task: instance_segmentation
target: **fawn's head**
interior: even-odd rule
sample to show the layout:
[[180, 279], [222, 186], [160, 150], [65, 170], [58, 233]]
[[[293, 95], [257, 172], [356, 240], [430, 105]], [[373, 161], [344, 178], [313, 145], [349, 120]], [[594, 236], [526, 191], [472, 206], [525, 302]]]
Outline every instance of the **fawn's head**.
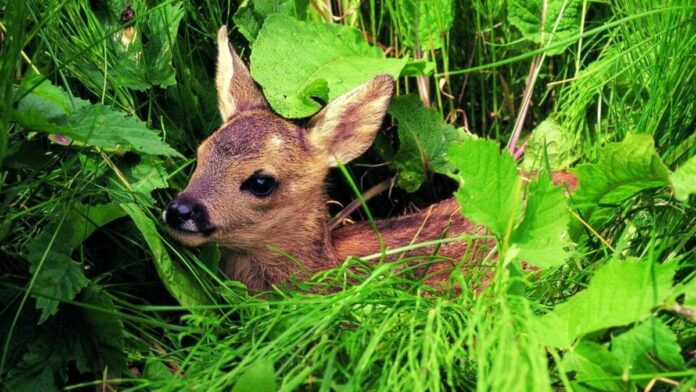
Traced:
[[301, 223], [311, 218], [325, 220], [324, 181], [329, 169], [339, 161], [346, 163], [361, 155], [373, 142], [393, 94], [393, 78], [388, 75], [380, 75], [331, 102], [303, 127], [281, 118], [270, 111], [262, 94], [255, 85], [248, 70], [229, 44], [225, 26], [218, 32], [218, 52], [216, 82], [219, 108], [224, 124], [200, 145], [197, 152], [197, 166], [188, 185], [166, 208], [162, 216], [174, 237], [185, 244], [196, 245], [215, 240], [223, 247], [244, 251], [279, 243], [279, 239], [304, 235]]

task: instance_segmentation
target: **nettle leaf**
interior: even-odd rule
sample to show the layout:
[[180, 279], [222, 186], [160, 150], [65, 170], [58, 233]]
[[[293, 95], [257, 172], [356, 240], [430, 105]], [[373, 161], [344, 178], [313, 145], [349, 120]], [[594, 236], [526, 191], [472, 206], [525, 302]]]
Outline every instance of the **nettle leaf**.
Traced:
[[75, 203], [62, 221], [56, 221], [48, 225], [28, 246], [28, 254], [27, 258], [31, 264], [30, 271], [38, 274], [32, 288], [32, 295], [36, 300], [36, 307], [41, 310], [39, 323], [46, 321], [49, 317], [57, 312], [59, 300], [72, 300], [89, 282], [80, 265], [71, 258], [72, 250], [78, 246], [98, 228], [125, 215], [119, 207], [112, 203], [93, 206]]
[[476, 223], [485, 226], [499, 237], [503, 237], [510, 222], [517, 217], [521, 200], [515, 200], [515, 193], [520, 181], [513, 157], [505, 152], [501, 155], [497, 142], [488, 140], [465, 138], [460, 144], [451, 144], [448, 157], [458, 172], [453, 176], [459, 179], [461, 185], [455, 195], [461, 207], [462, 213]]
[[266, 19], [254, 43], [251, 59], [251, 72], [253, 77], [263, 88], [265, 96], [272, 107], [277, 113], [286, 118], [300, 118], [312, 115], [322, 107], [316, 99], [326, 102], [335, 98], [379, 74], [387, 73], [397, 78], [408, 59], [387, 59], [381, 49], [368, 45], [357, 30], [337, 24], [322, 24], [299, 21], [290, 16], [275, 14]]
[[25, 128], [46, 133], [62, 135], [80, 143], [105, 149], [131, 150], [146, 154], [174, 156], [181, 156], [178, 152], [165, 143], [154, 131], [148, 129], [145, 123], [136, 118], [114, 110], [102, 104], [95, 104], [91, 105], [86, 101], [74, 98], [72, 103], [68, 94], [60, 88], [45, 81], [30, 93], [20, 100], [17, 109], [13, 112], [14, 120], [18, 122]]
[[253, 1], [246, 1], [237, 11], [233, 16], [233, 20], [240, 33], [252, 44], [255, 40], [266, 18], [272, 14], [281, 14], [290, 16], [300, 20], [306, 20], [307, 8], [309, 4], [309, 0], [255, 0]]
[[670, 182], [674, 191], [675, 198], [682, 201], [687, 201], [689, 196], [690, 195], [696, 193], [696, 156], [694, 156], [670, 175]]
[[548, 160], [550, 169], [555, 170], [568, 168], [577, 159], [577, 155], [573, 152], [575, 143], [571, 135], [564, 131], [558, 123], [553, 117], [549, 117], [542, 122], [533, 130], [524, 150], [524, 158], [522, 166], [525, 170], [530, 171], [538, 170], [546, 167], [546, 157]]
[[166, 250], [158, 233], [154, 222], [148, 217], [145, 214], [139, 206], [133, 203], [124, 203], [120, 206], [131, 218], [143, 236], [151, 251], [156, 270], [165, 287], [174, 298], [183, 306], [195, 306], [209, 303], [206, 293], [202, 291], [194, 276], [173, 261]]
[[582, 342], [564, 356], [563, 361], [563, 366], [566, 371], [574, 371], [576, 374], [576, 379], [573, 383], [573, 390], [585, 391], [615, 391], [628, 390], [626, 384], [620, 380], [621, 369], [614, 355], [608, 351], [607, 347], [593, 342]]
[[552, 311], [539, 318], [539, 332], [547, 345], [568, 349], [577, 338], [589, 333], [615, 326], [624, 325], [641, 320], [649, 316], [653, 308], [660, 305], [671, 294], [672, 282], [677, 263], [659, 264], [638, 260], [623, 261], [613, 260], [596, 272], [587, 289], [576, 294], [567, 301], [559, 305]]
[[445, 159], [451, 141], [458, 141], [462, 140], [461, 133], [453, 126], [443, 121], [441, 115], [433, 109], [424, 106], [416, 95], [407, 95], [395, 97], [388, 111], [398, 122], [398, 131], [400, 147], [394, 158], [399, 174], [399, 186], [410, 192], [418, 190], [429, 172], [446, 173], [451, 172], [454, 166]]
[[420, 48], [427, 51], [441, 48], [444, 43], [443, 37], [451, 28], [453, 24], [454, 14], [454, 4], [453, 0], [400, 0], [396, 7], [396, 11], [398, 29], [403, 41], [404, 45], [414, 48]]
[[[674, 371], [683, 370], [686, 366], [681, 353], [681, 348], [673, 331], [658, 318], [651, 318], [639, 324], [628, 331], [612, 338], [611, 344], [612, 350], [622, 369], [621, 375], [625, 376], [658, 373], [666, 371]], [[650, 380], [644, 380], [645, 384]]]
[[604, 206], [618, 205], [640, 191], [651, 188], [667, 186], [669, 178], [669, 170], [662, 162], [655, 149], [653, 139], [647, 135], [630, 134], [621, 142], [608, 144], [601, 152], [597, 163], [579, 165], [576, 170], [579, 186], [574, 195], [575, 202], [585, 219], [594, 227], [602, 226], [606, 223], [606, 219], [610, 216], [611, 207]]
[[566, 200], [560, 187], [554, 185], [548, 172], [541, 172], [538, 180], [531, 183], [529, 189], [529, 194], [524, 213], [524, 218], [520, 224], [514, 231], [512, 235], [512, 244], [518, 248], [519, 258], [532, 265], [542, 268], [546, 268], [563, 264], [568, 257], [566, 249], [569, 245], [568, 227], [569, 217]]
[[[522, 32], [523, 39], [545, 46], [580, 34], [582, 0], [550, 0], [543, 2], [532, 0], [511, 0], [508, 4], [508, 21]], [[562, 53], [570, 44], [547, 51], [547, 55], [556, 55]], [[543, 4], [546, 3], [546, 10], [543, 28], [541, 21]]]

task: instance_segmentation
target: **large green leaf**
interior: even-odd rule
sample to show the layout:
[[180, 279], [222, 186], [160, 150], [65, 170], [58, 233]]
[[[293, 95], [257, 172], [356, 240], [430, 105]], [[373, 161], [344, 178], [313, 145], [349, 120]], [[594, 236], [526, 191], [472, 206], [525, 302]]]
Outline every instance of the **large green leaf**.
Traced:
[[534, 181], [530, 184], [528, 197], [524, 213], [524, 218], [520, 225], [513, 231], [512, 242], [519, 250], [519, 258], [532, 265], [542, 268], [546, 268], [563, 264], [569, 256], [565, 248], [569, 245], [568, 227], [569, 217], [566, 204], [566, 200], [560, 187], [554, 186], [548, 172], [541, 172], [538, 181]]
[[696, 193], [696, 156], [690, 158], [687, 162], [672, 173], [670, 177], [670, 181], [674, 190], [675, 197], [679, 200], [685, 201], [688, 200], [689, 195]]
[[[510, 0], [508, 4], [508, 21], [520, 30], [524, 39], [546, 46], [579, 34], [580, 32], [582, 0], [550, 0], [546, 1], [528, 0]], [[568, 45], [547, 51], [547, 55], [561, 54]], [[544, 22], [543, 27], [541, 21], [544, 4], [546, 5]]]
[[546, 167], [546, 160], [548, 158], [549, 168], [553, 170], [562, 169], [567, 169], [578, 158], [573, 150], [575, 144], [573, 139], [568, 133], [563, 130], [554, 117], [549, 117], [543, 121], [533, 130], [524, 150], [524, 159], [521, 167], [528, 171], [532, 171], [542, 169]]
[[239, 31], [249, 42], [253, 43], [266, 18], [272, 14], [279, 14], [288, 15], [300, 20], [304, 20], [306, 16], [309, 0], [254, 0], [252, 1], [246, 1], [243, 5], [239, 7], [233, 17], [235, 25]]
[[86, 101], [70, 97], [63, 89], [44, 81], [21, 100], [13, 113], [14, 119], [24, 127], [33, 130], [67, 137], [77, 142], [92, 146], [106, 149], [138, 151], [145, 154], [179, 156], [180, 154], [163, 141], [154, 131], [148, 129], [145, 123], [132, 116], [128, 116], [124, 113], [115, 111], [109, 107], [101, 104], [91, 105]]
[[627, 390], [627, 385], [621, 381], [619, 376], [621, 368], [613, 354], [605, 346], [592, 342], [582, 342], [564, 356], [563, 361], [564, 369], [568, 372], [572, 371], [576, 373], [576, 379], [573, 383], [573, 389], [580, 391], [616, 391]]
[[612, 351], [616, 357], [622, 369], [621, 374], [625, 376], [656, 373], [667, 371], [674, 371], [683, 370], [685, 366], [684, 360], [681, 354], [681, 348], [673, 331], [658, 318], [651, 318], [637, 325], [630, 330], [613, 338], [611, 343]]
[[318, 100], [326, 102], [335, 98], [379, 74], [388, 73], [397, 78], [408, 59], [387, 59], [379, 48], [368, 45], [358, 31], [341, 25], [303, 22], [289, 16], [276, 14], [267, 18], [254, 43], [251, 59], [251, 72], [253, 77], [263, 88], [266, 98], [274, 110], [282, 116], [289, 118], [300, 118], [310, 116], [322, 107]]
[[232, 392], [273, 392], [277, 390], [276, 387], [275, 374], [273, 364], [270, 360], [261, 358], [256, 360], [248, 366], [235, 385], [232, 389]]
[[133, 203], [123, 203], [121, 206], [131, 218], [143, 236], [151, 251], [156, 270], [165, 287], [174, 298], [183, 306], [193, 306], [202, 305], [208, 303], [209, 299], [196, 280], [194, 276], [176, 263], [171, 259], [163, 244], [153, 221], [141, 210], [139, 206]]
[[453, 0], [398, 0], [393, 3], [396, 12], [399, 32], [405, 45], [413, 48], [417, 47], [425, 51], [442, 48], [444, 41], [443, 37], [449, 30], [452, 26], [454, 17], [454, 4]]
[[617, 205], [642, 190], [668, 185], [669, 171], [663, 163], [655, 150], [654, 143], [651, 137], [647, 135], [629, 134], [622, 142], [609, 144], [601, 151], [598, 163], [580, 165], [576, 170], [579, 186], [574, 195], [575, 201], [584, 217], [592, 226], [597, 227], [603, 225], [611, 215], [612, 205]]
[[466, 138], [459, 144], [453, 144], [450, 148], [448, 157], [458, 171], [454, 176], [460, 180], [460, 186], [456, 196], [463, 214], [478, 224], [484, 225], [499, 237], [503, 237], [511, 220], [515, 219], [522, 200], [515, 200], [515, 193], [520, 181], [513, 158], [505, 152], [502, 156], [496, 142], [487, 140], [477, 140]]
[[654, 307], [660, 305], [671, 292], [676, 263], [664, 264], [655, 264], [648, 261], [621, 261], [613, 260], [596, 272], [587, 289], [574, 295], [566, 302], [559, 305], [552, 311], [540, 317], [539, 332], [547, 345], [562, 348], [569, 348], [576, 339], [588, 333], [615, 326], [625, 325], [648, 317]]
[[399, 149], [394, 158], [399, 174], [399, 186], [410, 192], [418, 190], [429, 172], [446, 173], [452, 170], [452, 166], [446, 159], [446, 155], [450, 142], [461, 140], [461, 133], [453, 126], [443, 121], [441, 115], [436, 111], [423, 105], [417, 96], [413, 95], [397, 96], [390, 107], [389, 112], [398, 122]]
[[98, 228], [124, 215], [123, 211], [117, 206], [111, 203], [93, 206], [75, 203], [61, 222], [56, 221], [48, 225], [28, 246], [28, 253], [27, 257], [31, 264], [30, 271], [37, 274], [31, 294], [36, 298], [36, 307], [41, 310], [40, 324], [57, 312], [59, 300], [73, 300], [78, 292], [89, 283], [79, 264], [71, 259], [72, 251]]

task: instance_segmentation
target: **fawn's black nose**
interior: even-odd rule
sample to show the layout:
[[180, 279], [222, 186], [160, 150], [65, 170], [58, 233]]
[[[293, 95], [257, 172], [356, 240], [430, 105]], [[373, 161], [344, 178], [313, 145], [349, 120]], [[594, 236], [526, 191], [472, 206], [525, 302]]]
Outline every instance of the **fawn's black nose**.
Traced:
[[170, 227], [184, 231], [198, 233], [206, 233], [210, 231], [210, 224], [206, 208], [201, 204], [184, 197], [176, 197], [166, 208], [163, 213], [163, 219]]

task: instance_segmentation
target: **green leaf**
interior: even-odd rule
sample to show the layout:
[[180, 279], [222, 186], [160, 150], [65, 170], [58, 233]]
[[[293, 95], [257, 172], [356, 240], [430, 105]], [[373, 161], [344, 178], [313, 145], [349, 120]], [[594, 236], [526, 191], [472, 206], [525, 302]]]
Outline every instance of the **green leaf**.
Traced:
[[694, 156], [670, 175], [670, 181], [674, 190], [675, 198], [682, 201], [687, 201], [689, 196], [690, 195], [696, 193], [696, 156]]
[[108, 369], [110, 378], [115, 378], [120, 376], [121, 371], [125, 369], [126, 361], [124, 353], [124, 329], [122, 320], [115, 315], [116, 311], [113, 302], [109, 296], [105, 293], [101, 287], [94, 285], [90, 285], [81, 297], [81, 301], [97, 308], [101, 310], [87, 309], [83, 310], [86, 324], [90, 331], [90, 335], [97, 348], [101, 364]]
[[[627, 390], [627, 385], [620, 380], [621, 369], [616, 358], [606, 347], [593, 342], [582, 342], [577, 346], [566, 354], [563, 359], [563, 365], [566, 371], [572, 371], [576, 372], [576, 379], [573, 383], [574, 390], [587, 391], [616, 391]], [[594, 379], [608, 379], [600, 381], [590, 381]]]
[[539, 332], [547, 345], [567, 349], [577, 338], [589, 333], [615, 326], [625, 325], [648, 317], [654, 307], [661, 305], [666, 297], [670, 295], [676, 263], [664, 264], [656, 264], [646, 261], [621, 261], [613, 260], [596, 272], [587, 289], [576, 294], [567, 301], [559, 305], [552, 311], [540, 317]]
[[253, 43], [266, 18], [272, 14], [281, 14], [293, 17], [299, 20], [306, 20], [307, 8], [310, 0], [254, 0], [248, 1], [237, 10], [233, 17], [235, 25], [239, 31], [251, 43]]
[[622, 142], [609, 144], [601, 151], [598, 163], [580, 165], [576, 170], [579, 186], [574, 195], [574, 199], [584, 218], [594, 227], [603, 226], [610, 215], [611, 207], [603, 207], [599, 205], [618, 205], [638, 192], [646, 189], [668, 185], [669, 171], [656, 153], [652, 137], [645, 135], [629, 134]]
[[633, 327], [634, 328], [611, 339], [612, 351], [615, 355], [622, 370], [622, 374], [625, 378], [633, 375], [658, 373], [668, 371], [676, 371], [685, 369], [684, 359], [681, 355], [681, 349], [674, 332], [658, 318], [651, 318]]
[[548, 158], [550, 170], [567, 169], [578, 158], [573, 150], [575, 144], [572, 136], [565, 132], [553, 117], [548, 117], [534, 129], [524, 151], [524, 158], [522, 166], [526, 171], [535, 171], [546, 167], [545, 157]]
[[261, 358], [256, 360], [247, 367], [233, 388], [231, 392], [272, 392], [276, 391], [275, 373], [272, 361], [268, 359]]
[[542, 268], [546, 268], [563, 264], [568, 257], [568, 253], [565, 249], [569, 244], [568, 230], [569, 216], [566, 206], [566, 200], [560, 187], [554, 186], [547, 171], [539, 174], [538, 180], [531, 182], [523, 220], [513, 233], [512, 242], [519, 250], [519, 258], [532, 265]]
[[408, 95], [395, 97], [388, 112], [398, 121], [399, 149], [394, 158], [399, 172], [399, 186], [410, 192], [418, 190], [429, 172], [448, 173], [454, 168], [446, 159], [446, 154], [451, 141], [461, 141], [460, 132], [453, 126], [444, 122], [440, 114], [433, 109], [424, 106], [416, 95]]
[[175, 156], [182, 156], [163, 141], [156, 133], [148, 129], [145, 123], [136, 118], [114, 110], [102, 104], [91, 105], [86, 101], [70, 97], [63, 89], [45, 81], [19, 101], [17, 110], [13, 111], [13, 119], [19, 123], [25, 128], [51, 134], [59, 134], [81, 143], [92, 146], [107, 149], [132, 150], [147, 154]]
[[[524, 39], [546, 46], [580, 34], [582, 0], [548, 0], [548, 2], [542, 2], [534, 0], [511, 0], [508, 4], [508, 21], [520, 30]], [[548, 56], [562, 53], [570, 44], [547, 51]], [[542, 30], [541, 19], [544, 3], [546, 3], [545, 19]]]
[[187, 271], [172, 260], [166, 250], [156, 229], [154, 222], [146, 216], [139, 206], [133, 203], [123, 203], [121, 206], [131, 218], [143, 236], [151, 251], [156, 270], [165, 287], [172, 296], [183, 306], [197, 306], [209, 303], [208, 297], [194, 277]]
[[476, 223], [485, 226], [499, 237], [503, 237], [510, 222], [516, 218], [521, 200], [515, 200], [515, 193], [520, 181], [513, 158], [505, 152], [501, 155], [497, 143], [493, 141], [466, 138], [459, 144], [453, 144], [449, 151], [449, 159], [458, 171], [454, 177], [459, 179], [460, 187], [456, 194], [462, 213]]
[[[172, 56], [173, 46], [177, 39], [177, 33], [180, 22], [184, 15], [184, 11], [180, 2], [170, 2], [148, 10], [145, 3], [134, 2], [132, 6], [137, 16], [147, 15], [147, 17], [139, 19], [133, 29], [135, 35], [132, 40], [118, 39], [113, 42], [116, 60], [115, 69], [112, 73], [117, 82], [116, 84], [138, 90], [146, 90], [154, 86], [166, 87], [176, 85], [176, 71], [172, 64], [173, 54]], [[122, 39], [123, 29], [118, 34]], [[122, 6], [112, 8], [122, 10]]]
[[424, 51], [428, 51], [442, 48], [444, 43], [443, 37], [451, 28], [453, 24], [454, 14], [454, 4], [453, 0], [399, 0], [396, 4], [396, 18], [398, 29], [404, 45], [414, 48], [419, 48]]
[[30, 271], [38, 274], [32, 288], [32, 295], [36, 300], [36, 307], [42, 311], [38, 323], [42, 323], [57, 311], [59, 300], [72, 300], [89, 282], [78, 263], [71, 259], [72, 250], [78, 246], [98, 228], [114, 220], [124, 216], [124, 212], [117, 206], [111, 203], [93, 206], [76, 203], [71, 206], [69, 211], [61, 223], [56, 221], [48, 225], [28, 246], [28, 253], [27, 258], [31, 264]]
[[253, 77], [263, 88], [265, 96], [273, 109], [282, 116], [288, 118], [300, 118], [310, 116], [322, 107], [315, 99], [332, 100], [379, 74], [388, 73], [397, 78], [408, 59], [387, 59], [379, 48], [368, 45], [358, 31], [338, 24], [321, 24], [299, 21], [289, 16], [274, 14], [267, 18], [254, 43], [251, 59], [251, 72]]

